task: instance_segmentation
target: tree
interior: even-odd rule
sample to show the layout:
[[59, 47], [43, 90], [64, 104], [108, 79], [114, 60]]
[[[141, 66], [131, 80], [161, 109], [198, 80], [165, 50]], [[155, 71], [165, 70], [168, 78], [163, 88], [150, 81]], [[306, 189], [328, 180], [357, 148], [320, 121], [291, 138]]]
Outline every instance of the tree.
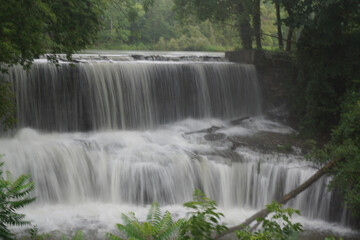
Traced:
[[105, 2], [92, 0], [10, 0], [2, 3], [0, 7], [0, 20], [1, 24], [0, 33], [0, 64], [2, 70], [6, 70], [7, 67], [16, 64], [20, 64], [27, 67], [30, 65], [34, 58], [46, 53], [65, 53], [69, 56], [76, 51], [80, 50], [93, 42], [100, 25], [100, 19], [104, 6]]
[[154, 45], [159, 41], [160, 37], [162, 37], [167, 40], [168, 40], [176, 36], [175, 30], [172, 26], [174, 25], [174, 15], [171, 11], [172, 1], [166, 0], [157, 0], [153, 5], [149, 7], [145, 15], [146, 19], [143, 25], [142, 32], [142, 40], [146, 42], [151, 43]]
[[[109, 3], [109, 7], [105, 10], [102, 23], [101, 29], [97, 40], [94, 45], [101, 44], [116, 44], [120, 45], [125, 44], [132, 44], [137, 43], [142, 40], [144, 34], [143, 33], [144, 25], [147, 23], [145, 14], [152, 9], [153, 4], [155, 3], [154, 0], [142, 0], [138, 1], [134, 0], [107, 0]], [[161, 22], [166, 24], [166, 21]]]
[[[105, 1], [91, 0], [7, 0], [0, 3], [0, 71], [5, 74], [9, 67], [16, 64], [20, 64], [26, 69], [30, 68], [32, 62], [36, 58], [43, 54], [50, 53], [49, 59], [56, 60], [55, 53], [65, 53], [68, 58], [71, 58], [71, 54], [86, 47], [92, 43], [95, 38], [101, 22], [101, 16], [105, 5]], [[1, 93], [9, 97], [0, 97], [0, 120], [5, 122], [6, 125], [12, 122], [13, 100], [9, 93], [11, 87], [0, 75], [0, 87]]]
[[296, 124], [300, 125], [304, 133], [313, 138], [319, 138], [328, 142], [323, 149], [316, 151], [315, 159], [341, 159], [331, 172], [334, 176], [330, 186], [342, 192], [347, 207], [351, 209], [353, 214], [360, 218], [360, 192], [359, 165], [360, 143], [359, 139], [360, 127], [360, 85], [359, 81], [360, 71], [360, 63], [359, 59], [360, 53], [359, 45], [360, 39], [360, 3], [356, 0], [343, 1], [339, 0], [305, 1], [293, 0], [292, 10], [294, 14], [286, 20], [295, 27], [301, 27], [302, 31], [297, 46], [297, 60], [299, 68], [299, 74], [294, 84], [294, 89], [291, 93], [292, 109], [291, 113]]
[[303, 128], [316, 134], [329, 135], [329, 130], [338, 124], [340, 117], [340, 107], [346, 92], [355, 85], [360, 73], [360, 62], [358, 58], [360, 54], [358, 44], [360, 41], [360, 10], [359, 2], [355, 0], [344, 1], [338, 0], [312, 1], [297, 1], [293, 17], [287, 20], [294, 26], [300, 26], [302, 30], [297, 46], [297, 58], [300, 70], [299, 77], [296, 81], [298, 92], [293, 92], [291, 98], [295, 101], [293, 107], [293, 113], [295, 118], [302, 119]]
[[[248, 0], [244, 0], [240, 1], [236, 0], [227, 0], [223, 1], [211, 0], [174, 0], [175, 5], [174, 9], [180, 18], [185, 19], [187, 16], [192, 15], [197, 16], [201, 20], [211, 19], [213, 20], [222, 22], [227, 21], [231, 23], [231, 24], [235, 24], [238, 29], [240, 38], [241, 38], [243, 48], [248, 49], [252, 49], [253, 37], [253, 30], [250, 23], [251, 16], [254, 15], [255, 24], [257, 31], [259, 31], [260, 23], [258, 20], [260, 15], [260, 5], [258, 1]], [[256, 34], [257, 38], [260, 35]]]
[[360, 157], [360, 91], [353, 89], [347, 93], [345, 97], [345, 101], [342, 103], [341, 110], [342, 111], [339, 124], [332, 132], [332, 140], [324, 148], [315, 152], [312, 157], [318, 160], [323, 161], [329, 158], [334, 158], [342, 160], [332, 169], [333, 178], [330, 183], [330, 189], [335, 190], [336, 189], [342, 193], [346, 205], [351, 211], [352, 215], [360, 219]]
[[278, 0], [275, 0], [274, 5], [275, 3], [276, 13], [276, 21], [278, 37], [278, 44], [280, 49], [283, 50], [284, 46], [283, 48], [283, 43], [282, 30], [281, 25], [280, 8], [280, 4]]
[[254, 31], [256, 43], [257, 50], [262, 48], [261, 39], [261, 1], [259, 0], [254, 0], [253, 9], [253, 21]]

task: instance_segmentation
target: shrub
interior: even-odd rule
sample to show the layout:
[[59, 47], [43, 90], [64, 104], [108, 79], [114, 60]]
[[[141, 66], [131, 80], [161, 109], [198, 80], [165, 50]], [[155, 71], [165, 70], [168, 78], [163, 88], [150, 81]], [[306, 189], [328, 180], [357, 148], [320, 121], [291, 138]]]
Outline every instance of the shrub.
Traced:
[[[130, 213], [129, 216], [122, 214], [122, 218], [126, 225], [117, 224], [117, 228], [122, 232], [130, 239], [136, 240], [153, 239], [162, 240], [175, 239], [176, 235], [180, 228], [183, 223], [182, 219], [176, 222], [173, 221], [171, 215], [167, 210], [162, 216], [158, 203], [154, 202], [151, 207], [148, 213], [146, 222], [140, 223], [133, 213]], [[123, 239], [119, 237], [110, 233], [105, 234], [109, 239], [114, 240], [120, 240]]]
[[30, 193], [34, 190], [34, 183], [30, 181], [30, 175], [22, 175], [14, 181], [12, 175], [8, 172], [6, 172], [6, 178], [4, 178], [2, 168], [5, 163], [0, 163], [0, 238], [5, 240], [14, 238], [14, 234], [9, 231], [8, 226], [10, 225], [21, 226], [26, 225], [31, 223], [25, 220], [24, 221], [25, 215], [16, 213], [17, 210], [29, 204], [35, 200], [35, 198], [29, 197]]
[[[214, 233], [220, 234], [228, 228], [224, 225], [220, 224], [221, 217], [225, 216], [221, 213], [216, 211], [217, 206], [216, 202], [210, 199], [203, 193], [199, 189], [195, 189], [193, 196], [193, 200], [183, 205], [195, 211], [189, 213], [189, 220], [181, 219], [176, 222], [173, 221], [169, 212], [162, 215], [158, 203], [153, 203], [149, 211], [147, 218], [147, 222], [140, 223], [133, 213], [130, 213], [130, 216], [122, 215], [125, 225], [117, 224], [117, 228], [122, 232], [130, 239], [136, 240], [149, 239], [158, 240], [162, 239], [197, 240], [207, 240], [212, 239]], [[236, 232], [238, 238], [244, 240], [283, 240], [296, 239], [298, 233], [302, 231], [302, 226], [299, 222], [293, 224], [290, 220], [294, 214], [300, 214], [299, 210], [295, 210], [290, 208], [283, 210], [281, 205], [274, 201], [266, 206], [269, 211], [274, 214], [270, 219], [262, 218], [258, 219], [258, 223], [262, 223], [262, 229], [253, 233], [249, 227], [241, 231]], [[120, 240], [123, 238], [107, 233], [108, 239], [115, 240]]]
[[262, 229], [253, 233], [247, 228], [241, 231], [237, 231], [237, 235], [239, 239], [246, 240], [286, 240], [297, 239], [298, 233], [303, 231], [301, 223], [292, 223], [290, 220], [293, 215], [296, 214], [300, 215], [300, 211], [292, 209], [293, 208], [282, 209], [282, 205], [278, 203], [274, 201], [266, 207], [269, 211], [274, 214], [270, 219], [262, 218], [257, 219], [258, 223], [262, 225]]
[[203, 240], [212, 239], [212, 235], [215, 231], [218, 234], [228, 229], [225, 225], [220, 225], [220, 218], [225, 216], [219, 212], [215, 212], [217, 206], [216, 202], [210, 199], [203, 193], [198, 189], [194, 189], [193, 200], [184, 204], [184, 206], [195, 210], [194, 212], [190, 212], [190, 218], [181, 226], [180, 239], [192, 239]]

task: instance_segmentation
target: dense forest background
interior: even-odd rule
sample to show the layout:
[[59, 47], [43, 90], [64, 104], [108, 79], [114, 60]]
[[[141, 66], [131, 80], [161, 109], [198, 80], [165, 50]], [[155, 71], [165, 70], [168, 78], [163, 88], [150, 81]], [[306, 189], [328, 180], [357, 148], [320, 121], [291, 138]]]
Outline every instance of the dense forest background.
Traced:
[[[174, 0], [157, 0], [148, 6], [143, 1], [133, 2], [126, 4], [122, 1], [114, 0], [109, 3], [111, 7], [106, 10], [102, 18], [103, 22], [96, 41], [90, 48], [96, 49], [127, 50], [162, 50], [203, 51], [224, 51], [237, 49], [241, 49], [242, 45], [240, 39], [235, 23], [220, 21], [208, 20], [200, 21], [193, 16], [188, 16], [181, 18], [178, 17], [174, 8]], [[278, 48], [276, 17], [275, 5], [270, 1], [261, 2], [261, 26], [263, 34], [262, 39], [262, 44], [264, 49], [274, 49]], [[288, 31], [287, 27], [283, 26], [282, 33], [286, 36]], [[282, 10], [280, 13], [284, 18], [288, 15]]]

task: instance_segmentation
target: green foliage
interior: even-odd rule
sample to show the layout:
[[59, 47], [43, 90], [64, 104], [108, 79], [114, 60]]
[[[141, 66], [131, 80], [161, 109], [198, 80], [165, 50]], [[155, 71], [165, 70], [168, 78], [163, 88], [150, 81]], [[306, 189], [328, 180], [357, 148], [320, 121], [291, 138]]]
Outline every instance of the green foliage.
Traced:
[[4, 163], [0, 163], [0, 238], [5, 239], [13, 239], [14, 235], [9, 231], [8, 226], [10, 225], [21, 226], [26, 225], [31, 223], [25, 220], [24, 221], [25, 215], [16, 213], [17, 210], [29, 204], [36, 199], [29, 196], [34, 189], [34, 184], [29, 180], [31, 176], [27, 175], [22, 175], [18, 178], [14, 180], [12, 176], [8, 171], [6, 174], [6, 179], [3, 175], [2, 167]]
[[[153, 203], [149, 211], [146, 222], [140, 223], [133, 213], [128, 216], [123, 214], [122, 217], [126, 225], [117, 224], [117, 228], [130, 239], [179, 239], [184, 240], [188, 239], [195, 240], [207, 240], [212, 239], [214, 233], [219, 234], [228, 229], [225, 225], [220, 224], [220, 220], [225, 215], [216, 211], [217, 207], [216, 202], [210, 199], [198, 189], [194, 189], [193, 200], [184, 204], [184, 206], [193, 210], [189, 215], [189, 220], [181, 219], [176, 222], [173, 221], [169, 212], [162, 215], [158, 203]], [[269, 219], [259, 218], [257, 222], [262, 223], [262, 230], [252, 233], [249, 227], [237, 233], [238, 238], [244, 240], [281, 240], [296, 239], [298, 233], [302, 231], [302, 225], [298, 223], [292, 223], [290, 219], [295, 214], [301, 215], [299, 211], [289, 208], [283, 210], [281, 205], [274, 201], [265, 207], [274, 215]], [[121, 238], [107, 232], [108, 239], [115, 240], [120, 240]]]
[[42, 54], [49, 53], [66, 53], [68, 57], [73, 53], [89, 45], [95, 37], [100, 23], [100, 18], [104, 5], [104, 1], [90, 0], [57, 0], [53, 1], [27, 0], [10, 0], [2, 2], [0, 6], [0, 20], [1, 24], [0, 31], [0, 71], [6, 71], [9, 65], [20, 64], [28, 68], [33, 60], [35, 58]]
[[358, 45], [360, 41], [360, 29], [359, 25], [360, 15], [359, 5], [357, 0], [342, 1], [338, 0], [312, 1], [302, 1], [294, 0], [294, 5], [298, 6], [291, 21], [298, 26], [303, 28], [297, 47], [297, 57], [299, 68], [299, 75], [290, 97], [290, 101], [292, 101], [292, 115], [297, 123], [302, 125], [302, 130], [310, 135], [329, 135], [331, 129], [338, 124], [340, 117], [340, 107], [345, 95], [354, 85], [354, 79], [357, 79], [360, 73], [360, 62], [358, 59], [360, 52]]
[[178, 50], [215, 51], [220, 51], [231, 50], [235, 44], [239, 42], [239, 37], [234, 33], [236, 27], [216, 22], [212, 22], [208, 20], [200, 22], [192, 17], [188, 17], [185, 21], [180, 21], [175, 18], [175, 11], [173, 10], [174, 0], [158, 0], [145, 7], [145, 2], [129, 0], [125, 1], [113, 0], [110, 8], [106, 10], [103, 19], [103, 25], [98, 35], [98, 39], [90, 48], [105, 49], [130, 50], [169, 50], [174, 51]]
[[36, 225], [35, 225], [29, 230], [30, 234], [30, 239], [33, 240], [46, 240], [51, 239], [51, 238], [50, 234], [42, 233], [44, 234], [38, 234], [38, 229]]
[[48, 39], [46, 46], [52, 53], [66, 53], [69, 59], [71, 54], [84, 48], [92, 43], [95, 38], [100, 26], [100, 19], [105, 5], [102, 1], [94, 0], [62, 0], [60, 1], [48, 1], [47, 4], [50, 14], [55, 17], [49, 21], [43, 20], [46, 24], [45, 32]]
[[[52, 238], [52, 236], [50, 234], [46, 233], [39, 234], [38, 231], [38, 229], [36, 225], [34, 225], [30, 230], [30, 239], [33, 240], [51, 240]], [[72, 240], [82, 240], [84, 239], [84, 235], [82, 231], [80, 230], [79, 229], [71, 239]], [[70, 240], [67, 236], [63, 234], [61, 238], [63, 240]]]
[[4, 80], [0, 74], [0, 127], [2, 122], [2, 130], [5, 130], [11, 127], [15, 124], [15, 106], [14, 101], [15, 95], [13, 91], [12, 90], [12, 85], [11, 83]]
[[192, 212], [190, 212], [190, 217], [181, 227], [180, 235], [181, 239], [195, 239], [199, 240], [212, 239], [212, 235], [215, 231], [218, 234], [228, 229], [225, 225], [220, 224], [220, 219], [225, 216], [221, 212], [216, 212], [217, 205], [216, 202], [210, 199], [203, 193], [198, 189], [194, 189], [193, 200], [184, 204], [185, 207], [195, 210]]
[[262, 223], [262, 229], [253, 233], [248, 228], [241, 231], [237, 231], [236, 233], [239, 239], [246, 240], [284, 240], [297, 239], [297, 234], [303, 231], [301, 223], [292, 223], [290, 220], [293, 215], [296, 214], [300, 215], [300, 211], [292, 209], [293, 208], [282, 209], [282, 205], [278, 203], [274, 201], [265, 207], [273, 214], [270, 219], [262, 218], [257, 219], [258, 223]]
[[330, 159], [340, 159], [339, 163], [335, 166], [331, 172], [334, 176], [330, 183], [330, 189], [339, 189], [344, 196], [345, 204], [351, 211], [354, 216], [360, 217], [360, 157], [360, 91], [356, 92], [351, 92], [347, 94], [346, 99], [342, 105], [342, 112], [339, 125], [333, 130], [331, 142], [322, 150], [317, 150], [317, 156], [322, 158], [323, 160]]
[[[72, 239], [73, 240], [82, 240], [84, 239], [83, 234], [84, 233], [80, 230], [76, 232]], [[62, 238], [64, 240], [69, 240], [69, 238], [67, 238], [67, 237], [63, 235]]]
[[280, 152], [288, 153], [292, 152], [292, 147], [290, 143], [287, 143], [283, 145], [278, 145], [276, 146], [276, 150]]
[[345, 96], [345, 100], [342, 105], [341, 110], [341, 119], [339, 124], [336, 129], [333, 130], [333, 139], [335, 144], [340, 144], [346, 141], [351, 140], [355, 146], [360, 146], [360, 91], [351, 91]]
[[[327, 237], [323, 240], [335, 240], [337, 239], [333, 236], [328, 236], [330, 237]], [[338, 240], [342, 240], [344, 239], [340, 237]]]
[[[130, 213], [129, 216], [123, 214], [122, 217], [125, 225], [117, 224], [117, 228], [128, 237], [128, 239], [175, 239], [180, 239], [184, 240], [189, 239], [195, 239], [200, 240], [211, 239], [213, 232], [220, 233], [228, 228], [220, 224], [220, 219], [224, 216], [222, 213], [216, 212], [216, 202], [208, 198], [199, 189], [195, 189], [193, 196], [193, 200], [183, 205], [195, 211], [189, 213], [190, 216], [188, 220], [180, 219], [176, 222], [171, 218], [171, 214], [167, 212], [162, 216], [159, 206], [156, 202], [153, 203], [148, 213], [146, 222], [140, 223], [133, 213]], [[115, 240], [121, 239], [120, 237], [107, 233], [108, 239]]]
[[323, 0], [310, 3], [303, 1], [298, 1], [299, 11], [292, 20], [304, 28], [299, 39], [297, 57], [299, 68], [299, 76], [291, 94], [292, 104], [292, 115], [302, 127], [302, 131], [311, 137], [326, 138], [328, 143], [324, 148], [313, 152], [313, 157], [320, 161], [327, 161], [332, 158], [340, 160], [332, 170], [333, 177], [329, 188], [339, 190], [343, 195], [346, 205], [356, 217], [360, 217], [360, 180], [359, 176], [360, 160], [360, 108], [359, 104], [360, 96], [360, 85], [358, 79], [360, 72], [360, 62], [358, 58], [360, 51], [358, 45], [360, 41], [360, 6], [358, 1], [354, 0], [345, 1], [337, 0]]
[[[25, 69], [29, 69], [34, 59], [44, 54], [52, 54], [47, 56], [49, 60], [57, 61], [56, 53], [65, 53], [67, 58], [71, 59], [71, 54], [86, 47], [91, 44], [97, 35], [100, 24], [100, 18], [103, 11], [105, 0], [7, 0], [0, 3], [0, 74], [7, 73], [9, 67], [18, 64], [22, 65]], [[10, 127], [14, 122], [14, 101], [10, 83], [5, 82], [0, 78], [0, 123], [3, 123], [3, 128]]]
[[[159, 240], [174, 239], [184, 221], [181, 219], [175, 222], [173, 220], [170, 213], [167, 211], [162, 215], [158, 203], [154, 202], [149, 210], [146, 222], [140, 223], [133, 213], [130, 213], [129, 216], [122, 214], [122, 218], [125, 224], [126, 225], [117, 224], [117, 228], [128, 237], [128, 239], [140, 240], [147, 239], [155, 239]], [[115, 240], [119, 240], [123, 238], [117, 236], [107, 232], [108, 239]]]
[[41, 50], [43, 46], [44, 32], [46, 25], [45, 19], [53, 19], [56, 17], [51, 14], [49, 7], [42, 1], [38, 0], [11, 0], [7, 1], [3, 1], [0, 5], [0, 69], [2, 72], [6, 71], [8, 65], [11, 65], [19, 63], [27, 67], [31, 64], [33, 58], [41, 54]]
[[336, 159], [340, 160], [332, 170], [333, 177], [329, 188], [339, 190], [343, 195], [346, 205], [351, 211], [353, 215], [360, 217], [360, 180], [359, 176], [360, 162], [360, 108], [359, 104], [360, 96], [359, 89], [360, 62], [358, 58], [360, 51], [358, 45], [360, 41], [360, 6], [358, 1], [354, 0], [345, 1], [337, 0], [311, 1], [297, 1], [298, 10], [292, 20], [304, 28], [299, 39], [297, 57], [299, 68], [299, 75], [290, 97], [293, 101], [292, 114], [297, 124], [301, 124], [303, 132], [309, 136], [318, 138], [325, 137], [330, 142], [322, 149], [318, 149], [313, 152], [312, 157], [324, 162], [330, 159]]
[[254, 14], [256, 10], [260, 11], [259, 6], [257, 8], [255, 4], [256, 1], [250, 0], [241, 1], [233, 0], [218, 1], [216, 0], [174, 0], [174, 9], [178, 16], [182, 19], [187, 19], [191, 16], [196, 16], [199, 20], [203, 21], [209, 19], [219, 22], [226, 22], [235, 26], [238, 32], [242, 42], [242, 46], [246, 49], [251, 49], [253, 40], [252, 39], [254, 31], [250, 25], [250, 16]]

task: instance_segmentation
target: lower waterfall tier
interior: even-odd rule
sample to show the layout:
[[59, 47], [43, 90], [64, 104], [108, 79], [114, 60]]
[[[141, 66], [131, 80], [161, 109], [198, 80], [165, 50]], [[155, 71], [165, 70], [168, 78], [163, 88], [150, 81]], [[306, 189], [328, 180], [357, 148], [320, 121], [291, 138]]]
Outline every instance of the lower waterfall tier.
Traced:
[[[155, 130], [141, 131], [117, 131], [82, 133], [40, 133], [30, 129], [21, 129], [14, 138], [4, 138], [0, 140], [0, 152], [4, 154], [5, 167], [15, 175], [30, 173], [36, 187], [37, 204], [55, 204], [68, 205], [95, 202], [124, 205], [133, 204], [141, 206], [156, 201], [163, 205], [181, 204], [192, 199], [193, 188], [199, 188], [219, 203], [220, 207], [224, 209], [238, 208], [249, 209], [259, 209], [293, 189], [314, 174], [317, 169], [298, 155], [270, 154], [261, 154], [242, 147], [234, 151], [230, 150], [231, 144], [225, 140], [207, 141], [204, 137], [204, 133], [188, 134], [184, 133], [213, 126], [225, 126], [219, 133], [225, 134], [250, 135], [260, 131], [275, 131], [283, 132], [292, 130], [273, 122], [252, 118], [237, 127], [220, 120], [194, 120], [190, 119], [164, 126]], [[301, 211], [302, 215], [310, 219], [321, 219], [327, 221], [335, 221], [345, 225], [348, 220], [347, 212], [340, 206], [335, 195], [326, 188], [329, 179], [324, 177], [287, 204]]]

